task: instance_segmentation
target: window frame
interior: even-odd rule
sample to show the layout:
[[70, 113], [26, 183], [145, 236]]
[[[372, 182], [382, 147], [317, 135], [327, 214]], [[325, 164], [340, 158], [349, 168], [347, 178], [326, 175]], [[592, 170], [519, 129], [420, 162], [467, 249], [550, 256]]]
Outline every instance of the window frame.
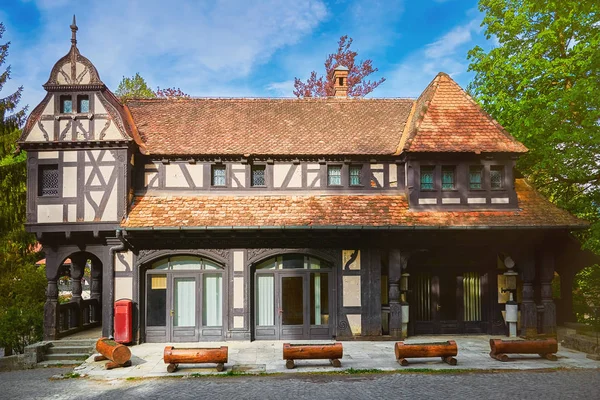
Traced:
[[[436, 183], [437, 179], [436, 174], [436, 165], [432, 164], [423, 164], [419, 165], [419, 190], [423, 192], [432, 192], [436, 191], [437, 186]], [[432, 183], [431, 181], [432, 188], [423, 188], [423, 169], [426, 169], [431, 170], [432, 176]]]
[[[495, 191], [501, 191], [506, 189], [505, 186], [505, 165], [499, 164], [497, 165], [490, 165], [489, 174], [490, 178], [489, 180], [490, 190]], [[493, 187], [492, 175], [492, 171], [498, 171], [500, 174], [500, 186], [498, 187]]]
[[[50, 198], [58, 198], [62, 196], [61, 190], [62, 188], [62, 182], [60, 170], [58, 163], [54, 161], [48, 163], [40, 162], [37, 169], [37, 197]], [[56, 194], [43, 194], [44, 188], [42, 187], [43, 183], [42, 178], [42, 169], [55, 169], [57, 174], [57, 181]]]
[[[255, 163], [250, 165], [249, 172], [249, 185], [247, 185], [251, 188], [264, 188], [268, 187], [268, 183], [267, 172], [268, 169], [266, 164], [262, 163]], [[253, 175], [255, 168], [262, 168], [264, 172], [264, 184], [262, 185], [254, 185], [254, 177]]]
[[[342, 187], [344, 186], [343, 177], [343, 166], [340, 162], [340, 164], [334, 163], [336, 164], [328, 164], [326, 167], [326, 179], [327, 187], [333, 187], [337, 188]], [[330, 169], [333, 168], [339, 168], [339, 180], [339, 184], [331, 184], [330, 181]]]
[[[92, 112], [90, 95], [86, 94], [79, 94], [75, 96], [77, 100], [76, 104], [77, 108], [77, 113], [80, 114], [88, 114]], [[88, 102], [88, 111], [84, 112], [81, 109], [81, 104], [82, 100], [87, 100]]]
[[[364, 171], [363, 164], [350, 164], [348, 168], [348, 186], [353, 187], [364, 187]], [[352, 172], [353, 168], [358, 168], [358, 178], [359, 182], [355, 184], [351, 182], [353, 177]]]
[[[58, 96], [59, 98], [59, 113], [62, 114], [72, 114], [74, 113], [73, 100], [73, 95], [71, 94], [67, 94]], [[70, 112], [66, 112], [64, 106], [64, 102], [67, 100], [71, 102], [71, 110]]]
[[[470, 191], [484, 191], [485, 189], [485, 184], [484, 180], [485, 174], [485, 169], [483, 165], [469, 165], [468, 168], [468, 187]], [[471, 170], [477, 168], [480, 176], [480, 187], [478, 188], [474, 188], [470, 185], [472, 185], [471, 178]]]
[[[228, 169], [226, 164], [220, 163], [213, 163], [210, 167], [210, 184], [211, 188], [224, 188], [228, 187], [227, 182], [228, 184]], [[218, 167], [218, 169], [223, 169], [224, 171], [223, 177], [224, 179], [224, 183], [223, 185], [219, 185], [215, 184], [215, 171]]]
[[[457, 189], [457, 166], [455, 165], [442, 165], [441, 170], [440, 183], [440, 187], [442, 191], [447, 192], [452, 191], [456, 191]], [[450, 188], [444, 188], [444, 172], [450, 170], [451, 170], [452, 174], [452, 187]]]

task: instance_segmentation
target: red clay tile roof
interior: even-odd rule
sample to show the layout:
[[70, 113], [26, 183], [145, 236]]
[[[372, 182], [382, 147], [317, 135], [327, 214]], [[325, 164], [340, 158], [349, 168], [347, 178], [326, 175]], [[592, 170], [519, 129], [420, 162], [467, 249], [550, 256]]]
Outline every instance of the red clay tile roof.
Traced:
[[507, 152], [522, 153], [527, 151], [526, 147], [519, 142], [506, 131], [488, 114], [453, 80], [446, 73], [439, 73], [425, 90], [416, 102], [414, 113], [400, 142], [397, 154], [403, 151], [418, 152]]
[[523, 180], [516, 180], [520, 210], [500, 211], [410, 211], [406, 197], [402, 195], [324, 195], [302, 196], [225, 196], [163, 197], [144, 196], [136, 198], [128, 217], [120, 226], [127, 228], [153, 227], [157, 228], [194, 227], [224, 227], [241, 226], [254, 227], [297, 226], [308, 227], [331, 226], [354, 226], [449, 227], [547, 227], [565, 227], [574, 228], [587, 227], [586, 223], [547, 201]]
[[396, 149], [413, 103], [411, 99], [362, 99], [312, 98], [308, 99], [177, 99], [171, 100], [159, 99], [127, 101], [127, 105], [150, 154], [189, 155], [214, 154], [223, 155], [229, 154], [282, 155], [393, 154]]

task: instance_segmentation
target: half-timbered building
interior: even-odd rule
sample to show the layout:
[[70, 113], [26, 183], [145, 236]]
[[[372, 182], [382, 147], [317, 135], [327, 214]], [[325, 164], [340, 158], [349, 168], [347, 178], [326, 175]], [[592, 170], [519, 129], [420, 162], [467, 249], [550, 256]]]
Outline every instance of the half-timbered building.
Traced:
[[[335, 97], [302, 99], [224, 98], [120, 100], [107, 88], [93, 64], [78, 52], [74, 22], [70, 52], [56, 63], [44, 88], [48, 93], [30, 115], [19, 143], [28, 158], [27, 230], [36, 234], [45, 252], [48, 284], [45, 311], [45, 338], [50, 339], [100, 323], [105, 336], [113, 335], [113, 303], [121, 298], [133, 300], [135, 342], [186, 342], [215, 340], [395, 338], [424, 333], [505, 333], [504, 306], [511, 291], [519, 302], [521, 334], [554, 333], [558, 318], [568, 318], [570, 287], [566, 283], [578, 266], [564, 251], [571, 245], [570, 231], [586, 228], [586, 223], [551, 204], [515, 172], [515, 162], [527, 149], [490, 117], [446, 73], [437, 74], [417, 99], [348, 98], [345, 67], [335, 69]], [[65, 259], [70, 259], [73, 297], [69, 303], [59, 305], [57, 281]], [[91, 265], [91, 298], [81, 298], [81, 279], [85, 265]], [[554, 300], [551, 285], [557, 272], [563, 279], [562, 300]], [[505, 273], [513, 268], [519, 276], [510, 280]]]

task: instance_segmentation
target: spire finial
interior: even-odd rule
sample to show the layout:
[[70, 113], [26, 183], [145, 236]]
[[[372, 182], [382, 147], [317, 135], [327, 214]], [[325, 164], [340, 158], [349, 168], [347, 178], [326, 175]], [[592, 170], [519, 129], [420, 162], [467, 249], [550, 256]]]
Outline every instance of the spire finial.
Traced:
[[77, 25], [76, 24], [76, 18], [74, 14], [72, 23], [70, 27], [72, 32], [72, 36], [71, 41], [73, 46], [75, 46], [77, 42], [76, 33], [78, 29]]

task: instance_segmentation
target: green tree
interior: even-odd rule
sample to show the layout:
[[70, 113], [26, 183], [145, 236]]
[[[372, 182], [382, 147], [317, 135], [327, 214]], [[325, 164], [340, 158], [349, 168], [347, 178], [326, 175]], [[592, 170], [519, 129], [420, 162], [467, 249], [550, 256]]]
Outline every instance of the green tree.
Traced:
[[141, 99], [156, 98], [156, 93], [149, 87], [144, 78], [139, 75], [137, 72], [133, 77], [129, 78], [124, 76], [122, 80], [119, 84], [115, 94], [117, 96], [123, 101], [130, 99], [137, 98]]
[[[0, 97], [0, 346], [11, 351], [22, 352], [25, 345], [41, 338], [42, 334], [45, 276], [43, 268], [35, 267], [36, 255], [33, 249], [34, 237], [24, 231], [26, 196], [26, 156], [24, 152], [19, 153], [16, 144], [21, 132], [19, 128], [23, 122], [26, 109], [19, 109], [18, 105], [22, 91], [22, 87], [4, 97]], [[10, 43], [0, 44], [0, 67], [5, 63]], [[0, 92], [10, 77], [10, 66], [0, 73]], [[4, 26], [0, 22], [0, 40], [5, 30]]]
[[[600, 3], [596, 0], [480, 0], [479, 8], [485, 15], [482, 23], [487, 39], [495, 38], [498, 44], [488, 52], [478, 46], [469, 52], [470, 70], [476, 73], [468, 89], [487, 112], [529, 148], [529, 152], [521, 157], [517, 166], [532, 183], [554, 203], [591, 222], [591, 228], [579, 236], [584, 246], [600, 254], [600, 50]], [[598, 265], [578, 274], [574, 287], [575, 311], [582, 316], [589, 299], [598, 296]]]

